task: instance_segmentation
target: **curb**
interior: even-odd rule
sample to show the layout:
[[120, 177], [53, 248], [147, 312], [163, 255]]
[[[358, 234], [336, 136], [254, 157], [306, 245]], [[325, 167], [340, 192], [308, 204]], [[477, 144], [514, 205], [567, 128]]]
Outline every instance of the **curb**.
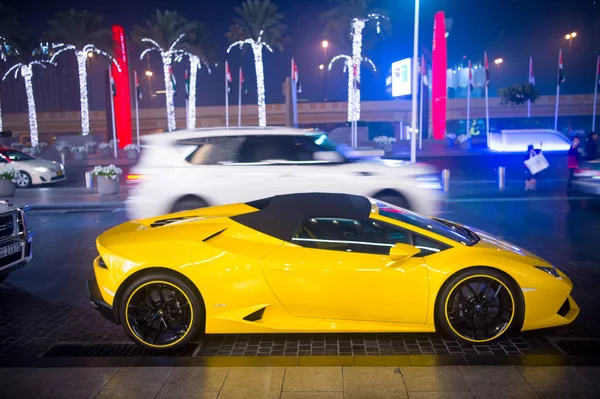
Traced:
[[105, 202], [103, 203], [72, 203], [50, 204], [43, 204], [21, 205], [14, 204], [14, 206], [19, 207], [26, 207], [28, 211], [44, 211], [48, 210], [65, 211], [73, 210], [80, 211], [111, 210], [116, 210], [125, 209], [125, 202]]

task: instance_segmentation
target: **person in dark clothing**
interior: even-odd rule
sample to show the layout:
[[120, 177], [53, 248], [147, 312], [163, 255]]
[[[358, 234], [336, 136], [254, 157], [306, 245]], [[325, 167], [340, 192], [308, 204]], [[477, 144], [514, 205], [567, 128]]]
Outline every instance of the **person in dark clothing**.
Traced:
[[574, 177], [574, 173], [576, 169], [579, 169], [581, 161], [581, 155], [579, 149], [580, 141], [579, 137], [574, 137], [571, 147], [568, 152], [568, 164], [569, 174], [567, 192], [569, 195], [572, 191], [572, 181]]
[[587, 138], [585, 145], [585, 155], [584, 160], [593, 160], [597, 159], [597, 145], [596, 141], [598, 137], [598, 135], [594, 132], [590, 132]]
[[[536, 184], [537, 182], [536, 178], [537, 174], [532, 174], [527, 165], [525, 165], [526, 183], [525, 190], [528, 191], [530, 190], [535, 191], [537, 188]], [[536, 150], [533, 145], [529, 145], [528, 148], [527, 153], [525, 156], [525, 161], [526, 161], [534, 157], [542, 151], [540, 149]]]

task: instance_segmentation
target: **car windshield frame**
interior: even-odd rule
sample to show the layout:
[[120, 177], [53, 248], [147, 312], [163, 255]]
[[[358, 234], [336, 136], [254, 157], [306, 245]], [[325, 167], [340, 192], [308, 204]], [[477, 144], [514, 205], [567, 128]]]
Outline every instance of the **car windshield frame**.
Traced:
[[375, 199], [371, 199], [372, 203], [377, 206], [379, 215], [385, 217], [407, 224], [432, 233], [466, 246], [472, 246], [478, 243], [480, 239], [476, 234], [467, 228], [441, 219], [426, 217], [397, 206]]
[[[32, 156], [20, 151], [12, 149], [7, 149], [0, 151], [3, 157], [12, 162], [18, 162], [35, 160], [35, 157]], [[11, 158], [10, 154], [18, 154], [20, 158], [19, 159], [15, 159]]]

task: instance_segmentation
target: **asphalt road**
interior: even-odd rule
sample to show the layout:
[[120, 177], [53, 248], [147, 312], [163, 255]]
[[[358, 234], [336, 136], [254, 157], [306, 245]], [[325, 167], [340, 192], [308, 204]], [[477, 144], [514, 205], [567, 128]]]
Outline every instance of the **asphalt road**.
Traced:
[[[30, 212], [28, 217], [30, 226], [34, 232], [34, 258], [30, 264], [12, 274], [0, 288], [0, 355], [38, 355], [54, 345], [65, 343], [92, 344], [129, 342], [121, 328], [103, 319], [89, 304], [84, 282], [94, 277], [91, 264], [96, 255], [95, 238], [103, 231], [127, 219], [123, 211], [91, 212], [40, 212]], [[545, 330], [539, 333], [517, 334], [497, 346], [450, 345], [435, 334], [399, 334], [385, 335], [386, 338], [357, 335], [351, 337], [353, 353], [374, 354], [375, 349], [369, 347], [368, 339], [379, 348], [377, 353], [384, 354], [390, 347], [381, 344], [382, 340], [402, 342], [402, 350], [411, 353], [471, 353], [498, 354], [549, 351], [554, 350], [548, 339], [564, 336], [597, 336], [600, 329], [600, 296], [596, 293], [600, 282], [600, 251], [598, 251], [597, 238], [600, 231], [600, 210], [583, 206], [572, 209], [564, 199], [557, 197], [541, 198], [463, 200], [457, 199], [445, 205], [443, 217], [480, 228], [524, 247], [554, 263], [571, 277], [575, 285], [573, 294], [582, 309], [581, 315], [572, 327]], [[323, 336], [313, 335], [299, 337], [314, 345], [302, 353], [297, 336], [278, 336], [280, 341], [287, 342], [293, 339], [299, 354], [323, 354], [313, 341], [336, 341], [337, 345], [325, 353], [342, 354], [344, 334]], [[203, 339], [207, 343], [199, 354], [212, 355], [234, 354], [234, 346], [227, 343], [241, 339], [234, 336], [213, 336]], [[284, 344], [280, 347], [265, 335], [253, 340], [271, 342], [268, 355], [284, 354]], [[435, 342], [441, 342], [445, 345], [435, 347]], [[354, 345], [355, 339], [363, 343]]]

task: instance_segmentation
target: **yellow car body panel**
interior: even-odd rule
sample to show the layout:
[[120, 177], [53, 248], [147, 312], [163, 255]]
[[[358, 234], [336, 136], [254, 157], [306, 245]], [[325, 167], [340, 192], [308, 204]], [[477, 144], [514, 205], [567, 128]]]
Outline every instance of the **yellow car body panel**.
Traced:
[[[191, 281], [204, 300], [207, 333], [354, 332], [435, 332], [435, 308], [439, 293], [446, 281], [457, 272], [468, 268], [482, 266], [493, 268], [509, 275], [521, 289], [525, 307], [522, 331], [568, 324], [578, 315], [579, 309], [570, 295], [573, 283], [563, 274], [558, 278], [533, 266], [552, 267], [548, 262], [520, 248], [477, 230], [481, 241], [470, 247], [428, 231], [381, 215], [374, 204], [369, 218], [404, 228], [447, 245], [449, 249], [423, 257], [415, 257], [395, 262], [388, 256], [307, 248], [269, 235], [232, 220], [232, 216], [259, 211], [244, 203], [177, 213], [156, 218], [128, 222], [107, 231], [97, 239], [97, 248], [100, 255], [93, 263], [99, 291], [109, 306], [118, 306], [118, 294], [130, 277], [160, 268], [179, 273]], [[262, 318], [257, 321], [246, 321], [243, 317], [265, 308]], [[563, 317], [557, 313], [567, 298], [571, 307]]]

